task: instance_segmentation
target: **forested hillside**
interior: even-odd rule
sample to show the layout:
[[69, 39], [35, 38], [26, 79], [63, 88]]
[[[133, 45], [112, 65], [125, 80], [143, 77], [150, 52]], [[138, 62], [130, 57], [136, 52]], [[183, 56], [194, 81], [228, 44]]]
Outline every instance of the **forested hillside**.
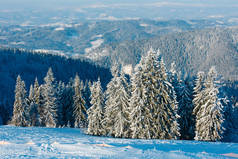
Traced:
[[0, 85], [0, 115], [3, 119], [3, 123], [6, 123], [12, 113], [12, 108], [14, 100], [14, 92], [16, 81], [16, 76], [21, 75], [22, 79], [25, 81], [27, 90], [29, 90], [29, 87], [37, 76], [40, 84], [43, 82], [43, 78], [46, 74], [47, 70], [51, 67], [54, 73], [55, 77], [58, 81], [68, 82], [70, 78], [78, 74], [81, 80], [86, 81], [94, 81], [98, 79], [99, 76], [102, 80], [103, 88], [107, 84], [111, 77], [110, 71], [108, 69], [97, 66], [89, 62], [78, 59], [74, 59], [68, 58], [64, 56], [58, 56], [49, 54], [45, 54], [29, 51], [18, 49], [6, 49], [0, 48], [0, 78], [1, 76]]
[[93, 52], [95, 54], [102, 54], [106, 52], [109, 52], [108, 56], [99, 56], [100, 58], [94, 60], [103, 65], [108, 65], [114, 61], [118, 61], [124, 65], [131, 64], [134, 66], [138, 63], [141, 57], [146, 51], [151, 46], [156, 49], [160, 49], [163, 55], [165, 63], [169, 66], [172, 62], [176, 62], [177, 68], [176, 69], [185, 75], [193, 76], [199, 71], [203, 71], [207, 72], [211, 66], [216, 66], [218, 73], [222, 75], [225, 79], [234, 80], [238, 80], [238, 35], [237, 33], [238, 29], [234, 27], [235, 28], [215, 28], [202, 30], [190, 31], [178, 33], [173, 33], [165, 35], [157, 36], [153, 38], [148, 39], [131, 41], [127, 41], [120, 43], [116, 43], [105, 46], [107, 47], [102, 47]]
[[19, 74], [16, 81], [13, 114], [9, 124], [26, 127], [30, 126], [53, 127], [65, 127], [88, 128], [87, 133], [93, 135], [106, 136], [124, 138], [155, 139], [173, 139], [213, 141], [232, 141], [232, 137], [237, 131], [237, 101], [225, 90], [226, 86], [220, 75], [217, 74], [215, 67], [211, 67], [208, 73], [199, 72], [194, 80], [188, 78], [181, 79], [175, 68], [175, 63], [172, 63], [170, 70], [167, 69], [159, 50], [155, 51], [151, 48], [136, 66], [134, 71], [130, 77], [126, 76], [117, 63], [111, 69], [112, 77], [104, 92], [101, 86], [100, 77], [97, 82], [89, 83], [84, 83], [77, 75], [66, 83], [55, 80], [54, 73], [50, 67], [41, 85], [36, 78], [29, 91], [26, 89], [24, 81]]

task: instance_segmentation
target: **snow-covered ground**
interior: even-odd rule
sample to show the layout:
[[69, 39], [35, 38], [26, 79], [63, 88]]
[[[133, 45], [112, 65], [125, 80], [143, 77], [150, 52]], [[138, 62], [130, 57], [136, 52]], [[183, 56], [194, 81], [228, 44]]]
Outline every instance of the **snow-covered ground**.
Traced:
[[188, 141], [151, 140], [124, 139], [120, 139], [105, 137], [101, 137], [89, 136], [82, 133], [83, 130], [66, 128], [33, 128], [31, 127], [25, 128], [9, 126], [0, 126], [0, 159], [9, 158], [149, 158], [147, 159], [156, 158], [177, 158], [175, 159], [184, 158], [182, 159], [191, 158], [229, 158], [229, 156], [238, 157], [238, 144], [234, 143], [206, 142]]
[[89, 53], [93, 50], [101, 46], [101, 44], [105, 41], [102, 39], [98, 39], [96, 40], [91, 42], [92, 47], [88, 48], [85, 49], [85, 52], [88, 53]]

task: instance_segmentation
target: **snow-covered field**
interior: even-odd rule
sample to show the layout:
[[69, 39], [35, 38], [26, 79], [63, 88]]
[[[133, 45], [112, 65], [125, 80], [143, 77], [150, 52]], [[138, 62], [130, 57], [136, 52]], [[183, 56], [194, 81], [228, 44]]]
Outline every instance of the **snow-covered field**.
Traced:
[[152, 140], [121, 139], [89, 136], [82, 133], [83, 130], [66, 128], [33, 128], [31, 127], [25, 128], [9, 126], [0, 126], [0, 159], [9, 158], [150, 158], [148, 159], [155, 158], [177, 158], [175, 159], [184, 158], [229, 158], [229, 156], [238, 157], [238, 143], [225, 143], [215, 142], [211, 143], [207, 142], [187, 141]]

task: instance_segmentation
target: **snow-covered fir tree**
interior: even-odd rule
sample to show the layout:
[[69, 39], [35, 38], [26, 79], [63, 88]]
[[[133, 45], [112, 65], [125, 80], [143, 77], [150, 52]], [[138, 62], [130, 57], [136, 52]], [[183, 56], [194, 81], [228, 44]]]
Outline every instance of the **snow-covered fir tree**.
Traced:
[[70, 79], [68, 83], [65, 85], [62, 96], [61, 101], [61, 102], [63, 105], [62, 117], [63, 121], [62, 121], [64, 126], [71, 127], [75, 126], [74, 125], [73, 109], [74, 99], [73, 100], [74, 92], [74, 83], [73, 79]]
[[192, 103], [193, 98], [192, 97], [193, 93], [192, 93], [193, 91], [191, 87], [188, 79], [185, 79], [185, 81], [180, 80], [179, 85], [177, 96], [177, 101], [179, 106], [178, 111], [179, 117], [180, 115], [179, 121], [180, 129], [181, 139], [186, 139], [186, 140], [195, 138], [194, 137], [194, 123], [195, 118], [193, 115], [193, 101]]
[[86, 80], [84, 85], [82, 93], [85, 100], [86, 105], [85, 103], [86, 110], [87, 109], [89, 109], [91, 105], [90, 102], [91, 90], [90, 92], [91, 82], [87, 80]]
[[197, 75], [195, 82], [195, 87], [193, 89], [193, 104], [194, 108], [193, 111], [193, 115], [196, 116], [197, 114], [197, 113], [201, 107], [202, 103], [203, 105], [204, 93], [203, 95], [204, 91], [203, 93], [204, 86], [204, 82], [205, 76], [204, 72], [198, 72]]
[[130, 119], [132, 123], [131, 124], [132, 138], [147, 138], [172, 139], [176, 139], [180, 137], [179, 129], [177, 109], [177, 104], [175, 92], [173, 87], [168, 80], [166, 71], [164, 63], [158, 52], [156, 52], [152, 49], [150, 49], [146, 57], [142, 59], [136, 67], [134, 75], [132, 77], [132, 96], [130, 106], [131, 104], [131, 114]]
[[117, 79], [119, 75], [118, 68], [119, 70], [118, 65], [113, 65], [111, 69], [111, 74], [112, 72], [113, 77], [109, 83], [107, 85], [107, 90], [105, 92], [105, 109], [104, 118], [102, 122], [104, 128], [102, 133], [106, 136], [106, 135], [110, 135], [115, 134], [114, 129], [113, 131], [114, 122], [115, 124], [114, 118], [116, 115], [115, 111], [113, 106], [115, 105], [114, 101], [115, 97], [116, 85], [116, 79]]
[[82, 95], [82, 84], [80, 80], [78, 75], [76, 75], [74, 81], [74, 95], [73, 99], [74, 99], [73, 109], [74, 123], [74, 127], [86, 127], [86, 115], [87, 109], [86, 111], [85, 104], [86, 104], [84, 99]]
[[44, 127], [45, 125], [45, 123], [46, 119], [45, 121], [44, 107], [44, 103], [43, 88], [44, 90], [43, 85], [40, 85], [36, 94], [36, 103], [38, 106], [37, 105], [38, 109], [38, 118], [39, 126], [40, 126]]
[[31, 113], [36, 114], [35, 122], [33, 122], [34, 126], [39, 126], [40, 124], [40, 120], [39, 107], [42, 102], [40, 101], [42, 101], [41, 98], [42, 100], [40, 93], [40, 87], [38, 81], [38, 80], [39, 79], [35, 78], [34, 86], [33, 90], [34, 88], [34, 102], [36, 110], [35, 110]]
[[119, 70], [119, 66], [117, 64], [113, 66], [111, 71], [113, 76], [112, 80], [108, 83], [106, 92], [105, 113], [103, 123], [105, 134], [106, 135], [118, 137], [128, 137], [129, 135], [129, 95], [127, 91], [128, 89], [128, 84], [123, 73], [120, 74]]
[[118, 137], [124, 137], [128, 138], [130, 135], [129, 129], [130, 125], [129, 116], [129, 102], [130, 96], [128, 91], [129, 87], [129, 85], [123, 72], [122, 71], [120, 75], [117, 79], [116, 84], [115, 100], [114, 98], [115, 103], [114, 108], [115, 106], [115, 110], [113, 111], [117, 112], [117, 114], [114, 119], [115, 121], [114, 125], [115, 133], [113, 136]]
[[148, 124], [147, 121], [149, 120], [146, 120], [148, 115], [147, 114], [149, 111], [147, 107], [145, 107], [146, 102], [144, 99], [144, 93], [143, 78], [143, 73], [142, 66], [144, 63], [144, 58], [143, 56], [139, 64], [135, 66], [134, 72], [131, 79], [132, 85], [132, 92], [130, 102], [130, 122], [131, 138], [139, 138], [141, 139], [150, 137], [150, 133], [145, 132], [145, 128], [149, 126], [146, 125]]
[[201, 107], [198, 110], [196, 116], [195, 136], [194, 140], [213, 141], [218, 141], [223, 139], [224, 135], [225, 128], [224, 121], [224, 107], [222, 104], [222, 99], [219, 95], [219, 87], [218, 87], [216, 79], [217, 75], [214, 67], [212, 67], [209, 72], [204, 84], [204, 89], [202, 90], [204, 97]]
[[58, 121], [57, 125], [61, 127], [62, 126], [64, 125], [63, 118], [63, 103], [65, 102], [64, 100], [64, 96], [63, 94], [65, 89], [65, 85], [64, 82], [60, 81], [59, 83], [58, 81], [56, 92], [58, 101], [57, 99], [57, 121]]
[[18, 75], [16, 83], [15, 92], [15, 98], [13, 112], [13, 116], [11, 122], [13, 124], [17, 126], [28, 126], [29, 124], [29, 105], [27, 103], [27, 99], [25, 85], [24, 81], [22, 81], [20, 75]]
[[102, 124], [103, 116], [104, 99], [104, 95], [102, 91], [100, 79], [98, 79], [98, 81], [93, 83], [93, 84], [90, 89], [91, 89], [91, 99], [90, 104], [91, 102], [91, 107], [87, 110], [88, 118], [88, 126], [87, 133], [91, 135], [104, 135], [103, 132], [104, 132]]
[[179, 121], [180, 129], [181, 139], [193, 139], [194, 137], [194, 116], [192, 116], [193, 109], [192, 96], [192, 90], [188, 79], [182, 80], [180, 76], [177, 72], [175, 68], [176, 66], [174, 62], [171, 65], [170, 70], [168, 73], [168, 77], [169, 81], [172, 85], [174, 88], [176, 94], [176, 98], [178, 103], [178, 113], [180, 117], [178, 121]]
[[114, 126], [114, 122], [115, 124], [114, 118], [116, 115], [115, 111], [113, 106], [115, 106], [114, 100], [116, 95], [115, 96], [116, 86], [116, 81], [118, 77], [119, 79], [119, 66], [116, 62], [111, 68], [111, 72], [113, 77], [109, 83], [107, 84], [107, 88], [105, 92], [105, 109], [104, 118], [102, 122], [104, 128], [103, 135], [107, 135], [112, 136], [114, 133], [115, 135]]
[[29, 117], [30, 123], [29, 121], [30, 126], [37, 126], [38, 124], [37, 125], [38, 111], [37, 106], [35, 100], [35, 94], [34, 89], [32, 84], [30, 87], [28, 99], [29, 107]]
[[45, 78], [44, 79], [45, 84], [44, 82], [42, 93], [44, 101], [43, 106], [43, 116], [44, 122], [46, 127], [56, 127], [57, 121], [57, 103], [56, 92], [53, 73], [51, 68], [50, 67]]
[[172, 84], [175, 90], [175, 91], [177, 95], [177, 89], [179, 89], [180, 81], [178, 74], [176, 70], [176, 66], [175, 62], [172, 62], [170, 68], [169, 72], [168, 73], [168, 79], [171, 84]]

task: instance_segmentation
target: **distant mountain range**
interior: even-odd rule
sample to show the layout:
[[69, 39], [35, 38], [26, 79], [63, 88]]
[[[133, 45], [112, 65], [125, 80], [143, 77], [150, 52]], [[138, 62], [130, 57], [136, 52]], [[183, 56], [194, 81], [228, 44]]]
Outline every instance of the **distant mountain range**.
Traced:
[[155, 49], [160, 49], [161, 54], [162, 54], [166, 64], [169, 66], [172, 62], [175, 62], [177, 66], [177, 70], [182, 72], [182, 74], [191, 76], [195, 75], [199, 71], [207, 71], [211, 66], [215, 66], [220, 74], [226, 79], [234, 80], [238, 80], [238, 28], [216, 28], [212, 29], [209, 29], [190, 31], [178, 33], [172, 33], [155, 37], [148, 39], [132, 41], [125, 41], [118, 44], [108, 45], [104, 47], [97, 48], [94, 52], [94, 54], [99, 54], [106, 51], [110, 53], [109, 57], [102, 57], [96, 61], [102, 64], [107, 64], [114, 61], [120, 61], [124, 65], [130, 64], [135, 65], [139, 61], [141, 56], [151, 47]]
[[226, 79], [238, 80], [238, 28], [232, 24], [221, 20], [208, 19], [206, 20], [171, 20], [167, 21], [147, 20], [114, 20], [92, 21], [77, 23], [71, 23], [67, 24], [58, 22], [49, 24], [32, 26], [26, 25], [12, 25], [0, 27], [0, 46], [4, 47], [19, 48], [24, 48], [30, 50], [35, 50], [47, 53], [62, 54], [78, 58], [79, 57], [89, 59], [101, 65], [109, 67], [115, 61], [125, 65], [130, 65], [134, 66], [140, 59], [141, 55], [145, 53], [151, 45], [156, 49], [160, 49], [167, 65], [174, 61], [177, 65], [177, 69], [183, 74], [192, 76], [198, 71], [206, 71], [214, 64], [217, 68], [218, 72], [222, 74]]

